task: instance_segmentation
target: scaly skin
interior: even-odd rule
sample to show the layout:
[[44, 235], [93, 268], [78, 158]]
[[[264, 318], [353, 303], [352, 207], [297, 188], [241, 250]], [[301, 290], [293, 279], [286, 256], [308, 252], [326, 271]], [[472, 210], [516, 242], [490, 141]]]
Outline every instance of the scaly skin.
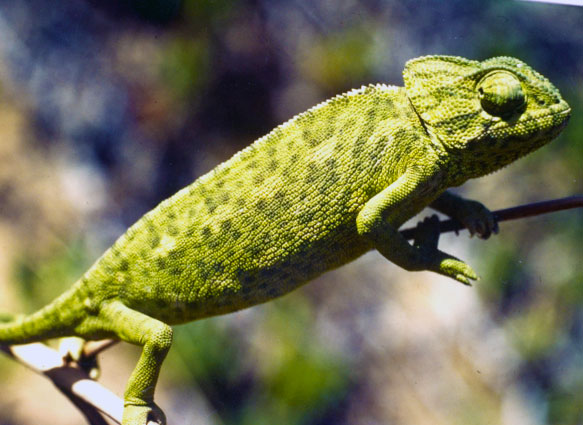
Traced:
[[408, 270], [431, 270], [467, 284], [477, 276], [467, 264], [438, 250], [434, 220], [426, 220], [412, 246], [397, 231], [404, 222], [428, 205], [462, 222], [473, 233], [486, 237], [498, 230], [494, 218], [482, 204], [455, 196], [444, 190], [496, 170], [554, 139], [566, 124], [571, 110], [550, 82], [523, 63], [507, 56], [479, 62], [453, 57], [428, 56], [409, 61], [404, 71], [405, 87], [372, 85], [335, 97], [293, 118], [156, 207], [130, 228], [70, 290], [39, 312], [0, 325], [0, 343], [19, 344], [58, 336], [77, 335], [86, 339], [115, 338], [143, 346], [143, 352], [125, 391], [124, 425], [144, 425], [148, 418], [165, 423], [163, 412], [153, 403], [155, 383], [163, 360], [172, 342], [171, 325], [241, 309], [279, 297], [324, 272], [349, 262], [374, 247], [390, 261]]

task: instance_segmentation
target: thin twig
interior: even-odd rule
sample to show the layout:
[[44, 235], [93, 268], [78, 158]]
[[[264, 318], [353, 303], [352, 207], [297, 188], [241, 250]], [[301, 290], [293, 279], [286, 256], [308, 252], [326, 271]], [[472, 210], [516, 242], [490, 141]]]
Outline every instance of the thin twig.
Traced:
[[[569, 197], [527, 204], [509, 208], [492, 211], [498, 222], [534, 216], [563, 210], [583, 207], [583, 196], [573, 196]], [[463, 230], [463, 226], [458, 222], [452, 219], [441, 221], [439, 229], [441, 233]], [[409, 240], [414, 238], [416, 228], [407, 228], [400, 232], [402, 236]]]
[[88, 341], [83, 347], [83, 357], [92, 357], [96, 356], [107, 349], [120, 342], [119, 340], [105, 339], [107, 340], [92, 341]]
[[[123, 407], [123, 400], [101, 384], [89, 378], [87, 372], [73, 365], [66, 365], [61, 354], [55, 350], [41, 343], [8, 346], [0, 345], [0, 349], [20, 363], [51, 380], [58, 389], [77, 406], [91, 425], [106, 424], [100, 414], [104, 414], [120, 425], [122, 419]], [[89, 350], [95, 352], [96, 348], [100, 351], [112, 345], [111, 339], [106, 341], [89, 342], [94, 347]], [[157, 425], [153, 421], [147, 425]]]
[[0, 349], [24, 365], [36, 372], [47, 377], [58, 389], [78, 407], [82, 409], [83, 414], [91, 424], [102, 424], [106, 423], [97, 411], [101, 412], [120, 424], [123, 408], [123, 401], [108, 389], [89, 378], [86, 372], [79, 368], [69, 365], [65, 365], [63, 358], [57, 351], [41, 343], [33, 343], [24, 345], [0, 346]]

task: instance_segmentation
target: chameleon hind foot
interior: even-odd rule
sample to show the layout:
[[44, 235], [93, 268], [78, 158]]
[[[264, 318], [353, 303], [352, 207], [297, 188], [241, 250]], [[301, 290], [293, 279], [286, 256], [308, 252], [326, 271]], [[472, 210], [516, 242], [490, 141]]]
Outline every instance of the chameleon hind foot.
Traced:
[[124, 406], [122, 421], [122, 425], [145, 425], [153, 422], [159, 425], [166, 425], [166, 418], [162, 410], [157, 405], [153, 403], [145, 405], [126, 403]]

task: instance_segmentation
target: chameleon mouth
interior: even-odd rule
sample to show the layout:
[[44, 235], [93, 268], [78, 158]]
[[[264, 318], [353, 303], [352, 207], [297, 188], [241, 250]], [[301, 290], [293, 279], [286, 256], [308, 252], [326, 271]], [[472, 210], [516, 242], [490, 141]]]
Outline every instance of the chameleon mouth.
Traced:
[[501, 139], [505, 137], [510, 137], [514, 140], [527, 141], [533, 141], [541, 139], [547, 139], [556, 137], [565, 127], [570, 119], [571, 109], [564, 101], [551, 106], [549, 111], [542, 113], [530, 113], [527, 117], [512, 124], [505, 121], [501, 121], [489, 128], [485, 135], [497, 139]]

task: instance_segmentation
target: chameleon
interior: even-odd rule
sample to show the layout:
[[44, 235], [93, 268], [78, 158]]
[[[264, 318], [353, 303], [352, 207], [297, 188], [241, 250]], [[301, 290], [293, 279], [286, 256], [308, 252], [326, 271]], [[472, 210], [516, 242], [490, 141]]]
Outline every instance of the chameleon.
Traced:
[[437, 248], [438, 223], [433, 218], [423, 222], [412, 245], [398, 232], [399, 226], [428, 206], [459, 221], [470, 233], [486, 238], [499, 230], [493, 215], [483, 204], [457, 196], [447, 189], [497, 170], [553, 140], [567, 124], [571, 109], [550, 81], [523, 62], [512, 57], [495, 57], [480, 62], [452, 56], [425, 56], [407, 61], [403, 73], [404, 87], [381, 84], [365, 86], [331, 98], [290, 119], [155, 207], [127, 230], [71, 288], [39, 311], [0, 322], [0, 344], [22, 344], [56, 337], [79, 336], [86, 340], [111, 338], [142, 346], [141, 354], [124, 392], [123, 425], [142, 425], [149, 421], [165, 424], [164, 412], [154, 403], [154, 391], [163, 361], [172, 343], [172, 325], [243, 309], [282, 296], [330, 269], [336, 268], [375, 248], [389, 261], [409, 271], [432, 271], [469, 285], [478, 276], [469, 265]]

